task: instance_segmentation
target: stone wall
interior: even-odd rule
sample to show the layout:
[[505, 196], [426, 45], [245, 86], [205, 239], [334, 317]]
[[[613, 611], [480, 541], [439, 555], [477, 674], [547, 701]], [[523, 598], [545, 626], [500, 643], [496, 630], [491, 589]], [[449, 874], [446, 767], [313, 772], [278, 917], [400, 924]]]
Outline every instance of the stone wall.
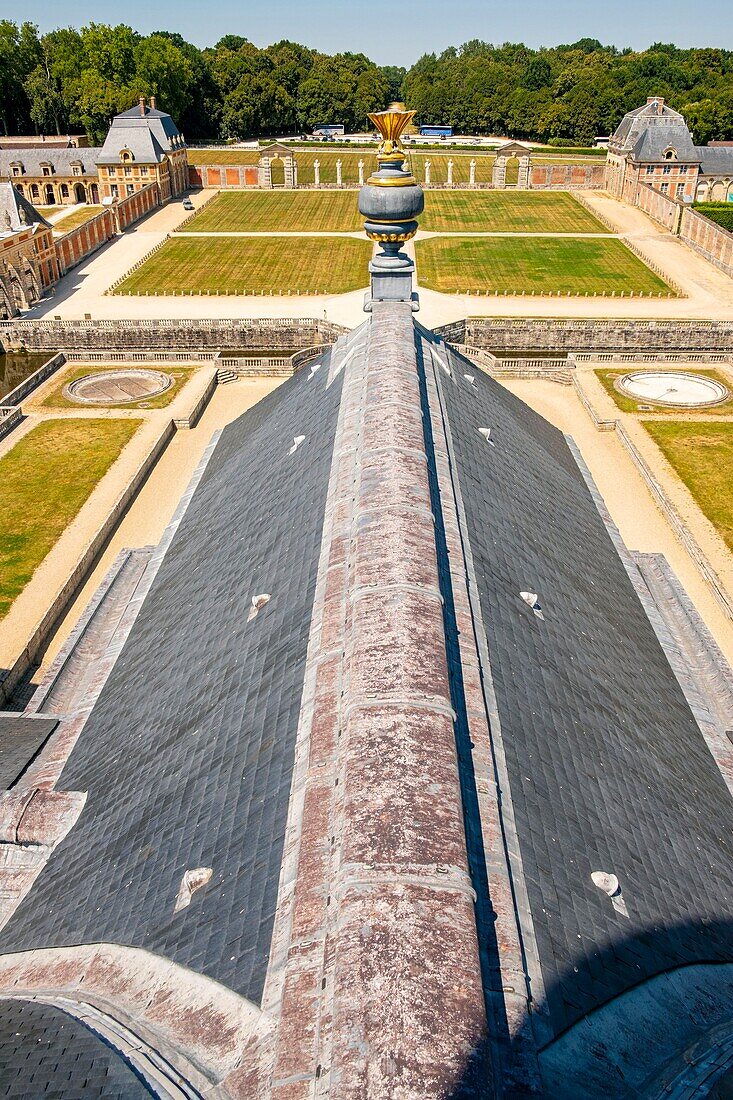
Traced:
[[265, 319], [189, 320], [13, 320], [0, 322], [0, 343], [5, 350], [93, 350], [176, 349], [306, 348], [316, 344], [333, 342], [347, 330], [333, 323], [313, 318]]
[[564, 190], [585, 189], [602, 189], [605, 185], [605, 163], [595, 164], [581, 164], [564, 165], [531, 165], [529, 176], [529, 189], [560, 189]]
[[728, 275], [733, 277], [733, 234], [692, 208], [686, 207], [682, 210], [680, 233], [680, 237], [693, 249]]
[[157, 182], [151, 184], [116, 202], [113, 208], [116, 218], [118, 232], [123, 232], [126, 228], [139, 220], [152, 210], [162, 205], [161, 193]]
[[79, 264], [83, 259], [98, 249], [117, 234], [115, 215], [110, 207], [62, 237], [56, 239], [55, 243], [60, 275], [64, 275], [68, 271]]
[[492, 349], [577, 350], [652, 350], [729, 351], [733, 338], [733, 321], [697, 320], [623, 320], [528, 318], [514, 319], [467, 318], [462, 339], [455, 324], [436, 329], [436, 333], [451, 341], [475, 347]]
[[250, 187], [257, 187], [259, 183], [259, 173], [257, 165], [189, 165], [189, 184], [193, 188], [240, 189]]
[[670, 198], [659, 191], [645, 184], [641, 184], [638, 189], [636, 200], [636, 205], [646, 213], [654, 220], [674, 234], [678, 234], [680, 229], [680, 222], [684, 209], [684, 204], [679, 200]]
[[157, 182], [152, 184], [120, 200], [80, 226], [54, 241], [59, 268], [59, 274], [63, 275], [118, 234], [143, 217], [153, 209], [161, 205], [161, 196]]

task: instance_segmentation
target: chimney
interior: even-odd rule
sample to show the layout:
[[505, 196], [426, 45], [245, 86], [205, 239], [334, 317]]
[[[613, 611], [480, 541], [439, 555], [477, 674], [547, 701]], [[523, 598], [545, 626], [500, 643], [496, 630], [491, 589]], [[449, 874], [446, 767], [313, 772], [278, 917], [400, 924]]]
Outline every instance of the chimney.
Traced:
[[151, 109], [154, 110], [156, 109], [156, 100], [155, 96], [150, 96], [149, 104]]
[[142, 117], [146, 116], [145, 115], [145, 98], [141, 95], [139, 98], [139, 112]]

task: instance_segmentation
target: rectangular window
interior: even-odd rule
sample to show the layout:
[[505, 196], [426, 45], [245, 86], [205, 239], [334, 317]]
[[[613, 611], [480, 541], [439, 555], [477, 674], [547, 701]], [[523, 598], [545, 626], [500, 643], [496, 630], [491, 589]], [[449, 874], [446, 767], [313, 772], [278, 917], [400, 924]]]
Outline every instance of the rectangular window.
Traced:
[[61, 194], [63, 198], [64, 198], [68, 197], [69, 191], [68, 192], [68, 187], [66, 184], [62, 184], [61, 187]]
[[147, 176], [148, 174], [148, 168], [146, 167], [141, 167], [140, 172], [142, 176]]
[[660, 187], [661, 193], [666, 195], [668, 193], [669, 185], [667, 182], [663, 182]]
[[671, 172], [671, 166], [666, 164], [663, 168], [663, 174], [668, 176]]
[[12, 172], [13, 176], [18, 177], [22, 174], [22, 171], [20, 166], [16, 165], [12, 167]]
[[47, 165], [43, 165], [45, 166], [42, 166], [42, 175], [45, 176], [50, 176], [51, 174], [51, 167]]
[[112, 198], [118, 198], [119, 193], [119, 189], [117, 184], [113, 184], [111, 187], [111, 192]]
[[132, 168], [128, 166], [124, 167], [124, 172], [125, 176], [129, 176], [128, 177], [132, 175]]
[[654, 166], [647, 166], [646, 169], [646, 174], [648, 175], [653, 174], [654, 170]]
[[127, 184], [127, 194], [129, 195], [134, 194], [135, 189], [133, 184]]

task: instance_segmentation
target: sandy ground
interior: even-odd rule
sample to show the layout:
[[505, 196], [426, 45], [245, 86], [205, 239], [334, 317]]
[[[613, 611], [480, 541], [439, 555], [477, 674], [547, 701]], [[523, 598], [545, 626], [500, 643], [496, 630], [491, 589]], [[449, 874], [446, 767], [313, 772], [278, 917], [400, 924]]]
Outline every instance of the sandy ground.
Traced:
[[[563, 431], [572, 435], [627, 546], [632, 550], [663, 553], [729, 661], [733, 664], [733, 625], [720, 608], [694, 563], [677, 539], [653, 500], [643, 480], [614, 432], [598, 432], [593, 425], [574, 390], [551, 382], [536, 380], [502, 380], [502, 384]], [[624, 420], [632, 436], [695, 537], [729, 589], [733, 592], [733, 557], [643, 429], [627, 415]], [[623, 416], [589, 370], [583, 374], [583, 383], [597, 410], [610, 418]], [[605, 395], [609, 406], [601, 403]]]
[[[363, 320], [364, 289], [339, 296], [240, 296], [123, 297], [105, 296], [104, 291], [188, 216], [178, 201], [161, 208], [75, 269], [58, 284], [56, 295], [29, 312], [27, 316], [81, 319], [88, 314], [94, 319], [111, 319], [297, 317], [323, 317], [352, 329]], [[684, 289], [686, 297], [675, 299], [542, 298], [447, 295], [421, 288], [421, 322], [430, 328], [469, 316], [506, 316], [672, 318], [733, 318], [733, 281], [647, 217], [642, 211], [614, 199], [604, 192], [584, 191], [588, 205], [609, 220], [621, 236], [633, 240], [643, 253]], [[199, 208], [213, 192], [201, 191], [193, 194], [194, 205]]]
[[[160, 458], [137, 497], [125, 515], [89, 577], [59, 626], [45, 654], [40, 675], [54, 658], [78, 620], [120, 550], [125, 547], [139, 547], [158, 543], [214, 432], [234, 420], [278, 385], [281, 379], [242, 380], [217, 387], [208, 406], [195, 428], [177, 432]], [[0, 624], [0, 654], [5, 648], [5, 624]]]

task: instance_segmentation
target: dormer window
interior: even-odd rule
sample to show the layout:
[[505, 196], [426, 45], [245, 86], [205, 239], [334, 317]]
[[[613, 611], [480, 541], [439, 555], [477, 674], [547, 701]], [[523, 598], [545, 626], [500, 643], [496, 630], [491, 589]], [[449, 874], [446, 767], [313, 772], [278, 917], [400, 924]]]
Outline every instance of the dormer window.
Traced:
[[23, 165], [19, 162], [15, 162], [10, 165], [10, 172], [13, 177], [20, 177], [23, 173]]
[[73, 162], [71, 165], [72, 175], [77, 176], [81, 176], [83, 173], [83, 165], [79, 162]]
[[123, 149], [120, 153], [120, 158], [123, 163], [129, 163], [133, 161], [134, 157], [132, 153], [129, 149]]
[[676, 160], [678, 159], [676, 150], [672, 147], [668, 147], [664, 152], [664, 160]]
[[52, 165], [49, 163], [41, 163], [40, 168], [41, 166], [41, 174], [44, 176], [52, 176]]

